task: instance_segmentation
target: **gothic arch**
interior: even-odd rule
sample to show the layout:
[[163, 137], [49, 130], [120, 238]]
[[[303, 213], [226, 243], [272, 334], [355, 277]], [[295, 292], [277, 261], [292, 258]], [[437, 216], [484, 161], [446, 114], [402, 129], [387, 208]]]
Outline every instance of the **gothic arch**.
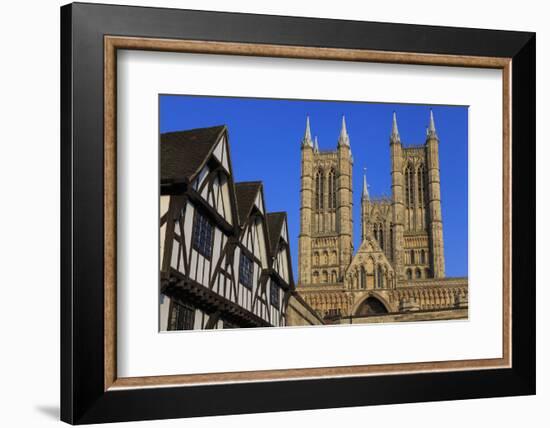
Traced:
[[328, 208], [331, 209], [336, 209], [336, 181], [334, 168], [330, 168], [329, 172], [328, 173]]
[[384, 270], [382, 265], [380, 264], [377, 265], [376, 276], [377, 281], [376, 286], [376, 288], [383, 289], [385, 285]]
[[324, 207], [324, 175], [323, 171], [320, 167], [315, 173], [315, 206], [316, 210], [322, 210]]
[[426, 208], [427, 202], [426, 198], [427, 190], [427, 184], [426, 169], [424, 163], [420, 162], [416, 171], [417, 177], [417, 186], [418, 202], [418, 206], [422, 209]]
[[363, 304], [367, 302], [376, 301], [382, 306], [383, 310], [381, 313], [388, 313], [392, 312], [392, 308], [388, 301], [384, 298], [381, 294], [374, 291], [368, 293], [355, 304], [351, 312], [355, 315], [360, 315], [361, 309], [363, 308]]
[[363, 265], [360, 269], [360, 282], [359, 280], [360, 285], [359, 288], [364, 289], [368, 288], [367, 287], [367, 274], [365, 269]]
[[405, 203], [406, 207], [411, 208], [414, 204], [414, 167], [413, 163], [409, 161], [406, 165], [405, 170], [404, 176], [405, 180]]

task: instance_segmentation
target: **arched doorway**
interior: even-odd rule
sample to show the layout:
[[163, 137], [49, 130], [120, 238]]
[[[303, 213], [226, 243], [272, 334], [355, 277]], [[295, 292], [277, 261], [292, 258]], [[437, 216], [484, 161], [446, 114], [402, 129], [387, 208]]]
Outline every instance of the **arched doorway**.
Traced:
[[380, 300], [373, 296], [369, 296], [368, 298], [364, 300], [358, 308], [356, 312], [356, 316], [370, 316], [374, 315], [387, 314], [388, 312], [385, 306]]

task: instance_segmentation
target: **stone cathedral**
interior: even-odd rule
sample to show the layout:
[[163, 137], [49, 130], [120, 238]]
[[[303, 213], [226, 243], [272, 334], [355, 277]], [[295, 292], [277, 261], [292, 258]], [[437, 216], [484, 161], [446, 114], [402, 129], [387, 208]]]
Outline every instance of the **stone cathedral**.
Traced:
[[394, 112], [389, 141], [389, 150], [391, 158], [391, 197], [374, 198], [370, 196], [365, 174], [361, 197], [361, 243], [356, 252], [353, 247], [353, 190], [352, 186], [353, 162], [350, 139], [344, 117], [335, 150], [319, 150], [317, 139], [313, 140], [308, 116], [304, 136], [301, 143], [301, 201], [299, 247], [298, 290], [308, 304], [328, 323], [377, 322], [467, 318], [468, 296], [468, 278], [446, 278], [441, 205], [439, 151], [440, 142], [436, 129], [433, 114], [430, 110], [429, 124], [423, 145], [405, 145], [400, 138], [396, 114]]

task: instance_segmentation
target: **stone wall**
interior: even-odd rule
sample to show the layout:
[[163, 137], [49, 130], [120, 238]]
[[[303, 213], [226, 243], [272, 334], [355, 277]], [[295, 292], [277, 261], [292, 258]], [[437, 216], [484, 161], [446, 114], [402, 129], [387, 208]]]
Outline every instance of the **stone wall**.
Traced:
[[320, 325], [324, 324], [323, 320], [318, 315], [302, 298], [297, 292], [293, 292], [289, 299], [286, 314], [286, 326], [297, 326]]
[[468, 319], [468, 308], [465, 309], [436, 310], [434, 311], [420, 311], [404, 313], [396, 313], [363, 317], [355, 317], [341, 318], [339, 321], [340, 324], [353, 324], [376, 323], [410, 322], [427, 321], [452, 320]]

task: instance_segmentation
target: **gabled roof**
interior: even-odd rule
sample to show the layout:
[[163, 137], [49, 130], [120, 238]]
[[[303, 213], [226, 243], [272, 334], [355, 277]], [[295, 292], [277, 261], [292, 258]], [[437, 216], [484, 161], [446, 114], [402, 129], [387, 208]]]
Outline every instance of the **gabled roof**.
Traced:
[[256, 198], [256, 196], [260, 190], [262, 185], [261, 181], [254, 181], [252, 182], [245, 182], [235, 183], [235, 192], [237, 203], [237, 207], [239, 219], [239, 224], [242, 225], [246, 222]]
[[273, 213], [267, 213], [267, 217], [266, 215], [268, 233], [270, 245], [271, 254], [275, 255], [277, 252], [277, 248], [281, 234], [281, 229], [284, 224], [286, 217], [286, 212], [275, 212]]
[[367, 258], [374, 256], [378, 261], [382, 260], [384, 265], [386, 265], [389, 270], [393, 272], [393, 266], [389, 262], [384, 252], [381, 248], [378, 242], [370, 232], [362, 242], [358, 250], [355, 255], [354, 255], [350, 264], [346, 269], [348, 272], [353, 269], [358, 265], [361, 265], [366, 262]]
[[161, 135], [160, 151], [161, 183], [173, 183], [182, 182], [193, 177], [203, 165], [215, 146], [226, 127], [222, 125], [205, 128], [200, 128], [183, 131], [165, 133]]

